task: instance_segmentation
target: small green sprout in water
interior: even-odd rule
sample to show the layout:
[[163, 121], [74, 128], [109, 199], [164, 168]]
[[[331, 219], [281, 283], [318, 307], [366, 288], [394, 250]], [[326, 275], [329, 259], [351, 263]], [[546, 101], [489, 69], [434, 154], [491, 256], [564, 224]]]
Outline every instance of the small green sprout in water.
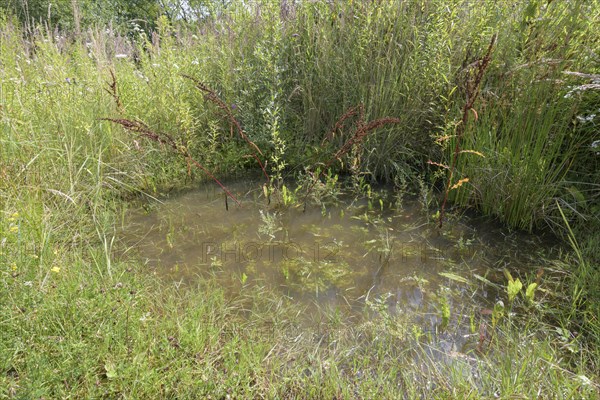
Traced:
[[509, 302], [512, 303], [515, 298], [519, 293], [521, 290], [523, 286], [521, 282], [518, 277], [515, 281], [507, 269], [505, 269], [504, 272], [508, 280], [507, 288], [508, 298]]
[[246, 274], [246, 273], [243, 272], [241, 276], [241, 281], [242, 285], [245, 285], [247, 281], [248, 277]]
[[269, 236], [270, 241], [276, 238], [275, 234], [283, 229], [279, 226], [279, 222], [276, 214], [272, 214], [268, 212], [264, 212], [260, 209], [260, 216], [263, 224], [259, 226], [258, 230], [259, 234]]
[[461, 235], [459, 239], [458, 240], [457, 245], [460, 250], [464, 250], [466, 249], [473, 244], [474, 240], [472, 239], [466, 239]]
[[532, 282], [534, 283], [529, 284], [527, 288], [525, 293], [525, 297], [528, 302], [530, 305], [533, 304], [535, 295], [535, 291], [538, 285], [536, 282]]
[[450, 319], [451, 313], [450, 307], [448, 301], [448, 299], [444, 296], [440, 296], [440, 302], [441, 310], [442, 322], [441, 327], [444, 328], [448, 325]]
[[294, 193], [288, 190], [285, 184], [282, 187], [282, 195], [283, 203], [285, 206], [289, 206], [295, 202]]
[[324, 217], [328, 216], [327, 215], [327, 209], [324, 203], [322, 203], [321, 206], [321, 215]]
[[211, 257], [211, 267], [215, 268], [219, 268], [223, 266], [222, 260], [216, 256], [212, 256], [214, 257]]
[[504, 303], [500, 300], [498, 301], [497, 301], [492, 312], [492, 326], [495, 328], [497, 324], [502, 318], [504, 314]]
[[412, 327], [412, 331], [413, 337], [415, 341], [419, 341], [420, 339], [424, 334], [422, 329], [419, 325], [415, 324], [413, 324]]
[[175, 229], [173, 225], [170, 225], [169, 230], [169, 231], [166, 236], [167, 245], [168, 245], [170, 249], [173, 249], [175, 242], [174, 237], [175, 239]]
[[290, 278], [290, 272], [288, 266], [284, 264], [281, 269], [286, 281], [288, 281]]
[[447, 302], [447, 301], [442, 304], [442, 324], [444, 327], [448, 325], [450, 317], [450, 308]]

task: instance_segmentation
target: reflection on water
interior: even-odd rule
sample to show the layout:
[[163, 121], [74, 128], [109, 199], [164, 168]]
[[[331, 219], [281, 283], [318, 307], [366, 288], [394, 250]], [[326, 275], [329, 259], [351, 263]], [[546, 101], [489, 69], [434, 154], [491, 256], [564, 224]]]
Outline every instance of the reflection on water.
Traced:
[[438, 345], [450, 352], [467, 344], [469, 336], [478, 336], [473, 332], [472, 317], [490, 308], [504, 295], [503, 286], [491, 285], [488, 281], [503, 283], [502, 273], [503, 267], [515, 272], [533, 271], [540, 265], [532, 265], [530, 255], [542, 248], [534, 237], [507, 233], [488, 222], [466, 219], [448, 222], [441, 231], [417, 202], [404, 202], [401, 210], [393, 209], [393, 195], [383, 190], [375, 201], [364, 199], [327, 207], [309, 206], [304, 213], [301, 208], [282, 208], [266, 204], [258, 187], [239, 184], [229, 187], [242, 202], [242, 207], [231, 206], [226, 211], [223, 193], [211, 186], [170, 199], [146, 213], [142, 208], [130, 213], [122, 236], [125, 243], [147, 262], [147, 267], [167, 280], [190, 284], [200, 276], [213, 276], [231, 293], [239, 292], [244, 286], [255, 284], [272, 288], [314, 310], [334, 309], [347, 316], [364, 316], [384, 310], [392, 315], [406, 315], [425, 332], [440, 332], [440, 325], [451, 326], [452, 337], [440, 338]]

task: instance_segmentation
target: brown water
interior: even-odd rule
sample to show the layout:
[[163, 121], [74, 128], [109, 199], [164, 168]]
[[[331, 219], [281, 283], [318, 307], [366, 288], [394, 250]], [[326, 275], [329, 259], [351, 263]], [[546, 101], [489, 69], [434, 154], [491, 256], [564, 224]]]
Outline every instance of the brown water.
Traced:
[[[393, 193], [385, 190], [376, 193], [372, 199], [356, 199], [329, 206], [309, 205], [306, 210], [267, 205], [259, 186], [251, 184], [236, 184], [228, 186], [242, 202], [239, 208], [230, 200], [226, 211], [223, 192], [211, 186], [176, 196], [148, 211], [141, 208], [130, 212], [122, 237], [127, 246], [147, 262], [148, 270], [178, 284], [192, 284], [201, 276], [212, 276], [232, 295], [249, 285], [259, 285], [271, 288], [307, 306], [312, 316], [324, 310], [335, 310], [348, 317], [368, 318], [384, 309], [392, 315], [412, 315], [411, 321], [418, 324], [424, 332], [451, 332], [440, 338], [438, 345], [449, 351], [462, 350], [476, 334], [472, 328], [473, 317], [485, 314], [499, 299], [506, 302], [504, 268], [521, 277], [534, 274], [539, 266], [535, 261], [535, 254], [546, 251], [537, 237], [510, 233], [485, 220], [463, 217], [446, 223], [443, 230], [437, 229], [434, 219], [424, 211], [418, 201], [405, 201], [399, 210], [395, 205]], [[444, 309], [450, 310], [450, 319], [444, 323]]]

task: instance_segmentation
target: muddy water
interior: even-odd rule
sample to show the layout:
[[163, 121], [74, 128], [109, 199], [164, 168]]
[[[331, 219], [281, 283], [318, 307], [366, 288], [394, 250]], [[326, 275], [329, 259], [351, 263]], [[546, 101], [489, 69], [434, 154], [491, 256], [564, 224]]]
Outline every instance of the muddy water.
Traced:
[[[383, 190], [376, 193], [370, 200], [353, 198], [335, 205], [291, 208], [267, 203], [258, 185], [237, 184], [228, 186], [243, 203], [239, 208], [230, 199], [227, 211], [223, 193], [211, 186], [174, 197], [148, 211], [141, 208], [130, 212], [122, 236], [127, 246], [145, 261], [150, 271], [178, 284], [192, 284], [201, 276], [213, 276], [232, 294], [249, 285], [259, 285], [271, 288], [307, 306], [312, 317], [324, 310], [337, 310], [343, 315], [365, 318], [384, 309], [392, 315], [411, 315], [410, 321], [418, 324], [423, 332], [453, 332], [439, 338], [438, 345], [447, 350], [462, 350], [477, 333], [473, 330], [473, 318], [488, 312], [499, 299], [506, 302], [504, 268], [521, 277], [533, 275], [539, 266], [531, 255], [545, 250], [535, 237], [508, 233], [490, 222], [465, 217], [449, 221], [441, 231], [418, 202], [405, 200], [400, 209], [392, 192]], [[445, 322], [444, 313], [450, 317]]]

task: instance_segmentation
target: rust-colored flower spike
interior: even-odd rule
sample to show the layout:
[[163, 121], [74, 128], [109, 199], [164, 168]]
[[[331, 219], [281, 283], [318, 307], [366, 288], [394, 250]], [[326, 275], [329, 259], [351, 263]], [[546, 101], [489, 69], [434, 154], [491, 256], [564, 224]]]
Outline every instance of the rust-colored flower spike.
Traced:
[[107, 88], [105, 88], [105, 91], [110, 94], [113, 98], [117, 107], [117, 111], [120, 113], [123, 113], [124, 109], [118, 93], [118, 84], [116, 76], [113, 70], [111, 69], [109, 70], [111, 77], [111, 82], [107, 82]]
[[239, 206], [241, 204], [237, 199], [212, 173], [193, 158], [186, 145], [179, 145], [169, 134], [162, 132], [158, 132], [152, 131], [144, 122], [125, 119], [118, 119], [104, 118], [100, 120], [109, 121], [120, 125], [129, 131], [169, 147], [183, 156], [188, 165], [188, 172], [192, 171], [190, 165], [194, 165], [210, 177], [214, 182], [218, 184], [225, 193]]
[[340, 148], [325, 164], [320, 174], [315, 176], [311, 184], [308, 188], [304, 200], [304, 206], [306, 209], [306, 202], [312, 190], [319, 179], [336, 160], [339, 160], [356, 145], [360, 144], [366, 137], [372, 131], [387, 124], [400, 123], [398, 118], [387, 117], [375, 120], [368, 123], [364, 123], [364, 106], [361, 102], [360, 104], [347, 110], [338, 121], [334, 127], [333, 132], [342, 128], [345, 121], [349, 118], [358, 114], [358, 118], [355, 123], [356, 129], [354, 133]]
[[253, 141], [251, 141], [234, 115], [231, 107], [226, 104], [223, 100], [221, 100], [214, 90], [210, 89], [207, 85], [194, 77], [184, 74], [181, 75], [181, 76], [192, 81], [199, 90], [204, 93], [204, 98], [213, 103], [223, 112], [226, 118], [232, 126], [235, 126], [240, 136], [247, 144], [251, 149], [253, 153], [252, 156], [258, 163], [267, 181], [270, 182], [270, 178], [266, 171], [265, 166], [258, 156], [265, 156], [259, 148]]
[[368, 124], [364, 124], [361, 118], [357, 123], [357, 128], [353, 136], [347, 140], [344, 144], [332, 158], [327, 164], [327, 168], [335, 159], [339, 159], [349, 151], [350, 151], [353, 146], [361, 143], [367, 136], [370, 132], [383, 126], [387, 124], [391, 124], [400, 123], [400, 120], [397, 118], [386, 117], [372, 121]]
[[328, 133], [322, 141], [322, 145], [324, 145], [326, 141], [331, 141], [335, 137], [335, 133], [343, 130], [345, 121], [354, 116], [358, 114], [362, 116], [364, 113], [364, 107], [362, 103], [354, 107], [349, 108], [338, 120], [335, 124], [332, 130], [328, 132]]
[[448, 176], [443, 201], [440, 210], [438, 226], [442, 228], [449, 191], [458, 187], [467, 181], [461, 180], [454, 185], [452, 184], [454, 172], [456, 167], [459, 154], [461, 153], [460, 144], [462, 137], [465, 131], [469, 116], [469, 112], [473, 112], [476, 120], [478, 119], [478, 115], [473, 106], [480, 92], [481, 82], [486, 70], [491, 62], [493, 50], [495, 46], [497, 38], [496, 32], [492, 37], [485, 55], [480, 59], [477, 60], [466, 67], [469, 71], [474, 70], [475, 74], [465, 82], [466, 94], [466, 101], [462, 110], [462, 118], [456, 129], [456, 141], [451, 164], [448, 172]]

